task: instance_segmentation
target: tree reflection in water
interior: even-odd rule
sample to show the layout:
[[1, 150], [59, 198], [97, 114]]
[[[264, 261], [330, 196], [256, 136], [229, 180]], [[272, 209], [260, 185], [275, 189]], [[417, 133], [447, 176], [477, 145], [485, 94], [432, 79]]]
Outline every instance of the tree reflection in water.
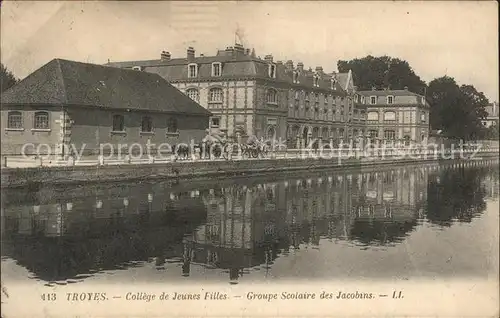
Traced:
[[467, 169], [463, 167], [458, 169], [446, 169], [437, 174], [431, 176], [428, 185], [428, 200], [426, 210], [426, 217], [432, 223], [442, 226], [450, 226], [454, 221], [469, 222], [484, 211], [486, 207], [485, 199], [486, 193], [485, 186], [481, 183], [487, 175], [498, 175], [498, 168], [496, 173], [487, 168]]

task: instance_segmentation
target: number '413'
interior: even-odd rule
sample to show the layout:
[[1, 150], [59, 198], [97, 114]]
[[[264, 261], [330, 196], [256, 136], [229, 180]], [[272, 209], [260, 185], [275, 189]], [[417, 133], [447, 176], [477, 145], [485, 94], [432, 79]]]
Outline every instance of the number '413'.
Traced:
[[56, 293], [46, 293], [41, 295], [41, 299], [44, 301], [55, 301], [56, 299]]

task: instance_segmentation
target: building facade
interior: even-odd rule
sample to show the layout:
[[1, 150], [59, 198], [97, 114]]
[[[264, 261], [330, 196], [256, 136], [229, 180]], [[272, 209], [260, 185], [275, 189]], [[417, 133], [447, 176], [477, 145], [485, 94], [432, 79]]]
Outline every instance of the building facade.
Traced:
[[485, 107], [485, 108], [487, 115], [487, 116], [482, 122], [485, 127], [488, 128], [495, 125], [499, 126], [499, 106], [497, 102], [494, 102]]
[[97, 154], [102, 149], [106, 152], [131, 152], [135, 154], [149, 147], [153, 153], [157, 151], [156, 146], [167, 143], [173, 145], [180, 143], [188, 143], [192, 140], [201, 141], [205, 135], [210, 115], [208, 111], [183, 94], [158, 75], [148, 73], [64, 60], [55, 59], [40, 68], [16, 85], [2, 94], [1, 122], [2, 128], [1, 150], [3, 155], [38, 154], [63, 156], [75, 151], [87, 155]]
[[377, 140], [382, 140], [386, 142], [404, 142], [405, 144], [427, 142], [429, 135], [429, 118], [430, 106], [424, 96], [411, 92], [406, 88], [403, 90], [383, 90], [357, 91], [355, 98], [355, 102], [366, 107], [366, 133], [365, 137], [369, 137], [372, 141]]
[[172, 58], [169, 52], [162, 52], [160, 59], [154, 60], [107, 63], [111, 66], [132, 69], [159, 74], [187, 95], [211, 112], [210, 128], [225, 131], [229, 137], [247, 136], [254, 135], [260, 138], [287, 140], [287, 145], [292, 148], [308, 145], [313, 138], [320, 138], [325, 141], [351, 137], [353, 125], [363, 127], [364, 111], [362, 106], [358, 108], [353, 101], [355, 91], [351, 73], [341, 74], [328, 74], [320, 67], [305, 69], [303, 63], [275, 61], [272, 55], [266, 55], [264, 59], [255, 56], [254, 51], [237, 44], [220, 51], [214, 56], [196, 56], [194, 48], [188, 47], [185, 57]]

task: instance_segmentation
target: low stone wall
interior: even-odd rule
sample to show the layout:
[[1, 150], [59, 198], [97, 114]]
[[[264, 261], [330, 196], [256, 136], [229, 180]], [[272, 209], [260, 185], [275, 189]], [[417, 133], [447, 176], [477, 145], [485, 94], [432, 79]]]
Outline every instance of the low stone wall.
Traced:
[[357, 168], [376, 165], [405, 164], [427, 161], [435, 161], [435, 158], [421, 159], [407, 159], [397, 160], [388, 158], [384, 159], [344, 159], [340, 162], [336, 159], [300, 159], [277, 159], [229, 161], [179, 162], [162, 163], [89, 166], [22, 168], [3, 168], [1, 175], [1, 188], [23, 187], [42, 184], [63, 184], [97, 182], [107, 182], [152, 179], [178, 179], [203, 178], [219, 176], [239, 176], [263, 174], [272, 172], [325, 169], [336, 168], [340, 169]]

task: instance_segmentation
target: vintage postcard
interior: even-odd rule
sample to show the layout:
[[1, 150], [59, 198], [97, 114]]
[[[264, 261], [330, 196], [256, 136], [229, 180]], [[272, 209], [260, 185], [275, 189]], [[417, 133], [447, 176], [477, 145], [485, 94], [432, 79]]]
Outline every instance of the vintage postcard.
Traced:
[[393, 1], [1, 1], [1, 317], [499, 317], [499, 122], [498, 3], [491, 1], [400, 2]]

